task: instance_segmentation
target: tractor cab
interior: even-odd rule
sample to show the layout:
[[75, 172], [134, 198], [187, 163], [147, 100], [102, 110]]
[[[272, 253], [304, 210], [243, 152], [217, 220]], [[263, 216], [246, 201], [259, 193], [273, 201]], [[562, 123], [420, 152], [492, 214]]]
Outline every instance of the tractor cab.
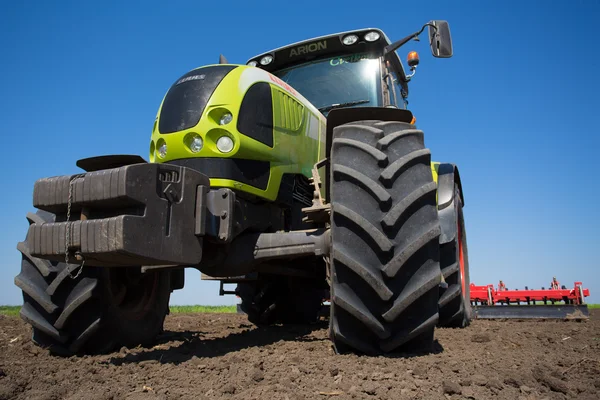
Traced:
[[409, 52], [408, 63], [411, 74], [407, 74], [403, 65], [395, 50], [413, 39], [418, 40], [418, 36], [428, 26], [431, 49], [435, 57], [452, 57], [452, 48], [450, 32], [446, 21], [432, 21], [416, 32], [393, 44], [381, 29], [368, 28], [324, 36], [296, 43], [261, 54], [248, 60], [247, 64], [266, 70], [300, 93], [326, 116], [332, 109], [350, 107], [389, 107], [406, 109], [408, 102], [408, 83], [413, 75], [418, 64], [418, 55], [414, 52]]

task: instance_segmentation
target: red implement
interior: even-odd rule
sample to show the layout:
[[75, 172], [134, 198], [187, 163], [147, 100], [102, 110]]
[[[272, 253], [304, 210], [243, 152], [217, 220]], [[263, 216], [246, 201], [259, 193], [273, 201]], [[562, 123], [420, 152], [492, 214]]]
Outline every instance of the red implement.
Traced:
[[575, 282], [573, 289], [547, 289], [533, 290], [526, 288], [522, 290], [508, 290], [502, 285], [496, 290], [493, 285], [479, 286], [470, 284], [470, 300], [473, 307], [473, 318], [551, 318], [584, 319], [589, 318], [589, 312], [584, 298], [590, 295], [589, 289], [584, 289], [581, 282]]

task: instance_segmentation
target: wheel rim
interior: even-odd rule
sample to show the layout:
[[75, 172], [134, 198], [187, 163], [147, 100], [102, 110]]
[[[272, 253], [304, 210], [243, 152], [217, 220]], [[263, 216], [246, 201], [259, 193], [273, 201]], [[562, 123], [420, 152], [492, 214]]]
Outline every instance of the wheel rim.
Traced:
[[149, 273], [143, 274], [139, 270], [131, 268], [108, 268], [108, 287], [110, 294], [110, 302], [115, 307], [129, 319], [138, 320], [145, 316], [154, 306], [159, 280], [159, 274], [155, 273]]

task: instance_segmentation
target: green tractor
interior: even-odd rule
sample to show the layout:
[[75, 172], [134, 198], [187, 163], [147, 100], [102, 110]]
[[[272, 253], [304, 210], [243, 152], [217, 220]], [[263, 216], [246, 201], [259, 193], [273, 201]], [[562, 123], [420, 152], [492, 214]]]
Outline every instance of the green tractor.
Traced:
[[[184, 287], [184, 267], [201, 270], [203, 278], [221, 281], [221, 294], [235, 294], [241, 298], [241, 308], [254, 324], [311, 323], [318, 319], [325, 303], [329, 302], [330, 337], [337, 353], [354, 352], [371, 355], [432, 350], [435, 326], [465, 327], [470, 321], [468, 258], [462, 209], [464, 200], [457, 166], [447, 163], [432, 163], [424, 138], [407, 106], [408, 85], [418, 63], [417, 53], [409, 53], [407, 74], [395, 50], [426, 31], [434, 57], [452, 57], [450, 30], [446, 21], [431, 21], [406, 38], [392, 43], [380, 29], [365, 29], [325, 36], [279, 48], [250, 59], [246, 65], [231, 65], [222, 56], [219, 64], [200, 67], [185, 74], [169, 88], [158, 111], [151, 136], [149, 162], [139, 156], [109, 155], [79, 160], [80, 174], [39, 179], [34, 185], [33, 204], [39, 211], [27, 215], [30, 224], [26, 240], [18, 244], [23, 266], [14, 283], [23, 291], [22, 318], [32, 326], [34, 342], [56, 354], [84, 354], [106, 352], [120, 346], [150, 345], [162, 331], [171, 292]], [[237, 284], [235, 291], [224, 291], [223, 284]]]

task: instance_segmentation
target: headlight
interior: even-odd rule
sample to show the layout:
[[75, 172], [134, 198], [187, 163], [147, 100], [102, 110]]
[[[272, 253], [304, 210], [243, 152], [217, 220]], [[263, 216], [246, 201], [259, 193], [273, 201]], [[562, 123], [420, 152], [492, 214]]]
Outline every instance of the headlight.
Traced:
[[380, 38], [380, 34], [379, 33], [374, 31], [371, 31], [366, 34], [365, 33], [364, 39], [369, 42], [373, 42], [379, 39]]
[[219, 125], [225, 125], [231, 122], [233, 118], [231, 113], [228, 112], [224, 114], [221, 117], [219, 121]]
[[159, 147], [158, 146], [157, 153], [160, 158], [165, 158], [167, 154], [167, 147], [166, 143], [162, 143]]
[[343, 44], [346, 45], [351, 45], [357, 42], [358, 40], [358, 36], [354, 34], [352, 34], [345, 36], [342, 40]]
[[266, 55], [260, 59], [260, 64], [262, 65], [266, 65], [270, 64], [273, 60], [273, 57], [270, 55]]
[[202, 137], [197, 133], [193, 132], [190, 132], [184, 137], [183, 141], [186, 147], [193, 153], [197, 153], [202, 150], [204, 142]]
[[190, 149], [193, 153], [197, 153], [198, 152], [202, 149], [203, 145], [203, 140], [200, 136], [196, 136], [191, 140], [190, 145]]
[[234, 146], [234, 143], [232, 139], [228, 136], [222, 136], [217, 140], [216, 145], [219, 151], [223, 153], [227, 153], [232, 151]]
[[248, 66], [256, 67], [259, 64], [255, 61], [253, 60], [247, 63]]

